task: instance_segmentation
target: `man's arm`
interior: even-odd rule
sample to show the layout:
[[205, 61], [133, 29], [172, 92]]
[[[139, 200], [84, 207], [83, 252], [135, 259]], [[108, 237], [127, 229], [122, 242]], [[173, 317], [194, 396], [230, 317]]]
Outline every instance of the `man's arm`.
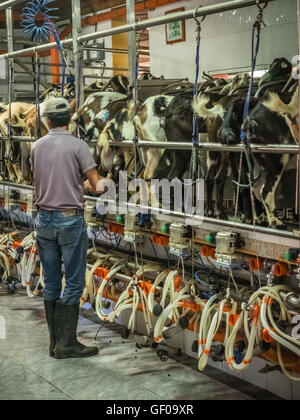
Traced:
[[[101, 193], [104, 191], [102, 190], [101, 190], [99, 182], [100, 181], [104, 178], [99, 175], [96, 168], [94, 168], [85, 173], [87, 180], [84, 184], [84, 190], [89, 191], [91, 191], [95, 193]], [[98, 188], [97, 190], [97, 186], [98, 184]]]

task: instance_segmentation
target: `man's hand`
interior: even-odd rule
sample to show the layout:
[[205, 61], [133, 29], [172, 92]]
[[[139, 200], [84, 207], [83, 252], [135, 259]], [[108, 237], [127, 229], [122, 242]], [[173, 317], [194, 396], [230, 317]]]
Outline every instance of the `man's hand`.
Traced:
[[89, 192], [93, 192], [93, 189], [89, 180], [86, 180], [84, 183], [84, 190]]
[[86, 173], [87, 181], [85, 181], [84, 186], [84, 190], [100, 194], [104, 192], [105, 189], [103, 185], [101, 185], [101, 180], [105, 180], [106, 178], [99, 176], [99, 175], [96, 168], [94, 168]]

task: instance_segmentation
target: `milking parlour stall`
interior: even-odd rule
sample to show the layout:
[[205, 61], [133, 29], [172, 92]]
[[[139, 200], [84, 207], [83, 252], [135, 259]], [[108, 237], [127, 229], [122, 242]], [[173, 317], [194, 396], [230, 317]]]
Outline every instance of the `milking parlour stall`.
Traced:
[[100, 415], [139, 418], [150, 416], [200, 416], [202, 408], [198, 400], [300, 400], [300, 157], [299, 134], [300, 0], [102, 0], [30, 0], [9, 0], [0, 2], [0, 396], [0, 400], [102, 400]]

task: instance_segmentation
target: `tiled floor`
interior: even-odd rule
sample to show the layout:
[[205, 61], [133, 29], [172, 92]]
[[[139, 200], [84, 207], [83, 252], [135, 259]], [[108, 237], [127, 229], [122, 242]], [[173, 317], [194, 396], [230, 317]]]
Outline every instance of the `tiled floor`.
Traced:
[[[21, 292], [9, 297], [0, 287], [0, 319], [6, 323], [6, 340], [0, 339], [0, 400], [100, 400], [167, 400], [236, 399], [240, 400], [253, 399], [278, 399], [274, 395], [238, 379], [230, 376], [209, 366], [203, 374], [196, 370], [194, 360], [185, 356], [180, 361], [172, 360], [162, 363], [152, 349], [137, 350], [133, 339], [124, 340], [115, 332], [103, 327], [97, 341], [100, 351], [99, 356], [88, 359], [55, 360], [48, 357], [48, 336], [43, 309], [43, 301], [39, 298], [30, 299]], [[79, 335], [82, 342], [89, 345], [94, 344], [94, 338], [99, 326], [86, 319], [80, 318]]]

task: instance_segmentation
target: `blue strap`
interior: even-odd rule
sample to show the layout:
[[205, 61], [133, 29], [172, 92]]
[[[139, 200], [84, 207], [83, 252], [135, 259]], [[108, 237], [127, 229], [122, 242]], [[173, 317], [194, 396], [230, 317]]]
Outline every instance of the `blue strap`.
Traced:
[[[196, 74], [194, 88], [194, 99], [197, 97], [198, 93], [198, 85], [199, 71], [200, 51], [200, 43], [201, 39], [200, 35], [201, 29], [200, 22], [197, 29], [198, 33], [197, 39], [196, 56]], [[199, 145], [199, 133], [198, 126], [197, 121], [198, 123], [198, 118], [195, 112], [194, 111], [193, 120], [193, 133], [192, 137], [193, 145], [196, 147], [200, 146]]]
[[[135, 71], [133, 88], [134, 90], [134, 116], [138, 115], [137, 114], [137, 107], [138, 97], [137, 99], [138, 93], [138, 73], [139, 57], [139, 53], [137, 50], [136, 60]], [[133, 142], [137, 145], [138, 141], [138, 135], [137, 130], [135, 125], [134, 123], [135, 136], [134, 134]]]
[[39, 87], [40, 89], [40, 64], [39, 57], [36, 63], [37, 68], [36, 79], [36, 108], [37, 112], [36, 123], [36, 132], [37, 138], [40, 138], [41, 136], [40, 121], [41, 120], [40, 115], [40, 101], [39, 103], [40, 92]]
[[65, 82], [66, 70], [66, 66], [65, 62], [63, 62], [62, 67], [62, 77], [61, 92], [62, 97], [64, 97], [64, 92]]
[[[263, 10], [264, 9], [260, 8], [260, 12], [257, 17], [252, 30], [252, 48], [251, 61], [252, 59], [251, 66], [251, 74], [248, 93], [247, 96], [244, 109], [243, 121], [245, 122], [249, 114], [250, 108], [250, 102], [252, 93], [254, 78], [254, 73], [256, 66], [257, 58], [259, 50], [260, 44], [260, 39], [261, 29], [263, 22]], [[241, 140], [244, 144], [246, 141], [246, 134], [244, 130], [241, 130], [240, 137]], [[255, 44], [255, 33], [257, 38]]]

